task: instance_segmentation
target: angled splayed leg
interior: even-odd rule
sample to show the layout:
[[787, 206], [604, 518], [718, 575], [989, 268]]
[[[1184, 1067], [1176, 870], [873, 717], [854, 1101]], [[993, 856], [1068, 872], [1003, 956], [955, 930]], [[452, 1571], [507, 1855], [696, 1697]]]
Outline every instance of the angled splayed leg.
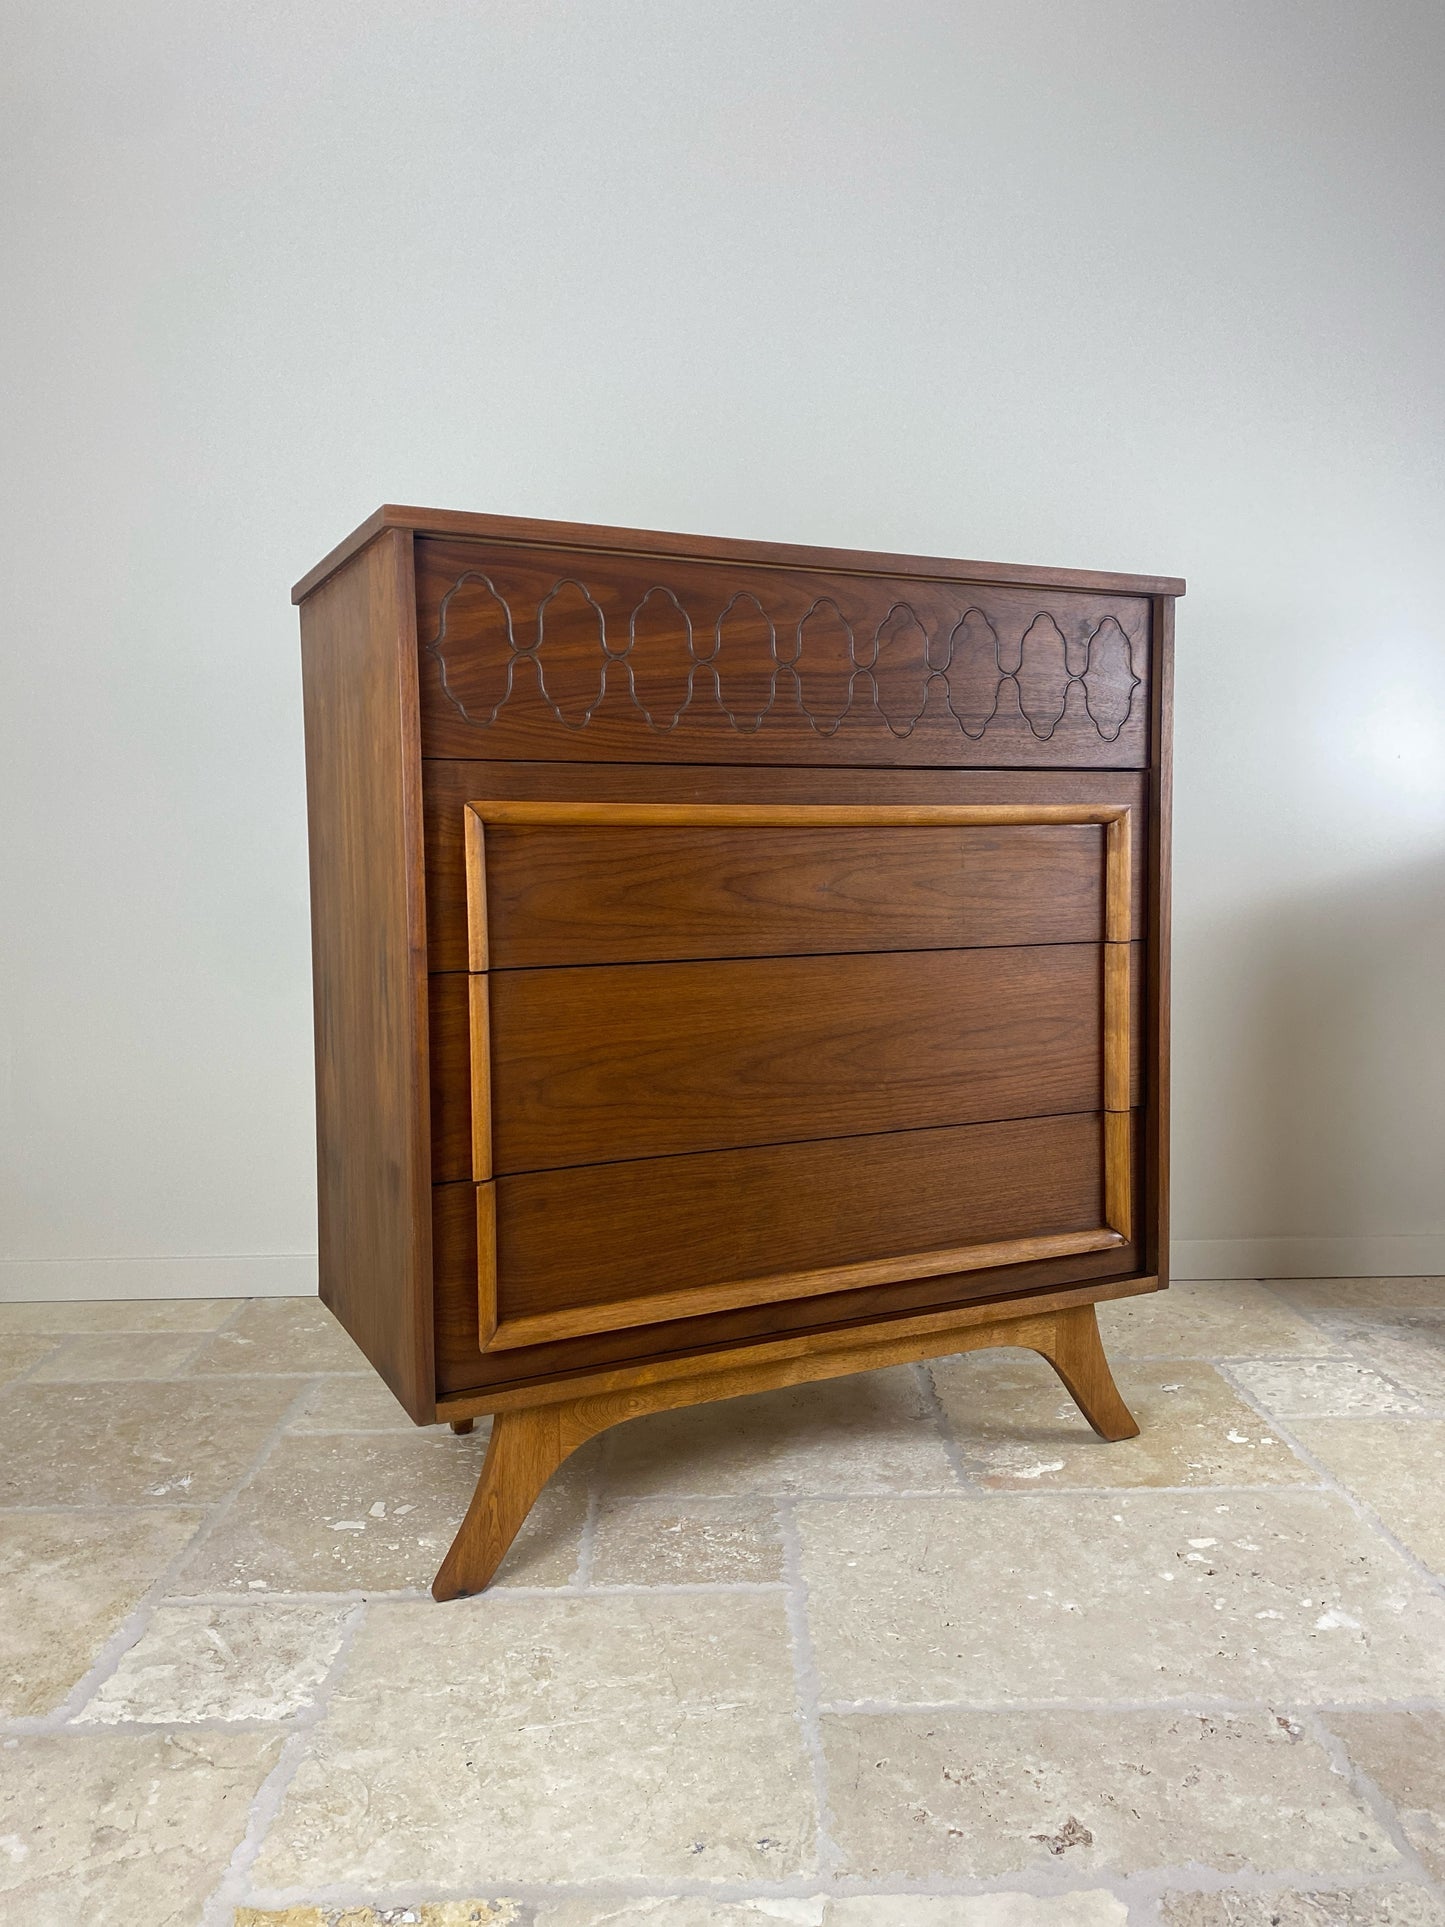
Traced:
[[1058, 1312], [1048, 1320], [1049, 1331], [1027, 1338], [1027, 1344], [1047, 1359], [1096, 1433], [1107, 1442], [1118, 1442], [1138, 1435], [1140, 1428], [1118, 1392], [1102, 1343], [1093, 1303]]
[[493, 1418], [488, 1449], [472, 1501], [431, 1588], [436, 1600], [447, 1600], [481, 1591], [491, 1580], [541, 1490], [567, 1456], [606, 1421], [591, 1426], [579, 1419], [576, 1405], [558, 1404], [503, 1411]]

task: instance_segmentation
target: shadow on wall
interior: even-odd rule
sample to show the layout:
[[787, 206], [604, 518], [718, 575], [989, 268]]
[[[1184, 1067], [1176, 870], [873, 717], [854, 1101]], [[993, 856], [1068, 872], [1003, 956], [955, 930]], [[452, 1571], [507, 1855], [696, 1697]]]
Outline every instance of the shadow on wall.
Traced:
[[[1254, 905], [1222, 919], [1176, 919], [1174, 1098], [1174, 1236], [1181, 1241], [1287, 1241], [1301, 1249], [1294, 1271], [1331, 1270], [1329, 1252], [1309, 1247], [1341, 1240], [1338, 1269], [1389, 1268], [1383, 1256], [1364, 1266], [1358, 1242], [1413, 1239], [1445, 1238], [1445, 861], [1444, 855], [1427, 863], [1340, 885], [1323, 894]], [[1419, 1222], [1420, 1199], [1436, 1201], [1432, 1222]], [[1267, 1253], [1245, 1269], [1267, 1269]]]

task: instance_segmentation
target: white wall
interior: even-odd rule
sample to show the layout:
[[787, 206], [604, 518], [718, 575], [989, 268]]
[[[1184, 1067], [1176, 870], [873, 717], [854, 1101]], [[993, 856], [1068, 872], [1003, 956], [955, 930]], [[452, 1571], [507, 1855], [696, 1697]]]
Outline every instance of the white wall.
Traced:
[[294, 578], [382, 499], [790, 540], [1186, 574], [1178, 682], [1176, 1229], [1185, 1273], [1444, 1269], [1445, 409], [1445, 117], [1439, 112], [1445, 15], [1436, 0], [835, 3], [376, 4], [9, 1], [1, 50], [10, 502], [3, 519], [3, 1250], [0, 1295], [306, 1290], [314, 1281], [307, 914]]

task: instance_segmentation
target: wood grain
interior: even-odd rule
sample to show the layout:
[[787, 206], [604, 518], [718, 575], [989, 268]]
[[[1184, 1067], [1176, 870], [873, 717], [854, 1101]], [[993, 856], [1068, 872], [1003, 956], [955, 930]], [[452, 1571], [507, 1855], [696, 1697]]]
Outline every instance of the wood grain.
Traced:
[[625, 1369], [637, 1361], [760, 1342], [791, 1333], [836, 1333], [883, 1318], [922, 1314], [951, 1306], [975, 1306], [1039, 1290], [1074, 1286], [1103, 1289], [1142, 1276], [1137, 1247], [1132, 1244], [1061, 1258], [910, 1280], [606, 1331], [510, 1350], [482, 1352], [479, 1335], [475, 1187], [468, 1182], [437, 1185], [433, 1192], [433, 1234], [436, 1257], [436, 1327], [438, 1386], [448, 1396], [511, 1384], [533, 1385], [601, 1369]]
[[573, 1313], [569, 1329], [525, 1327], [521, 1342], [694, 1315], [738, 1304], [811, 1296], [831, 1288], [824, 1274], [841, 1267], [879, 1267], [844, 1279], [842, 1287], [968, 1269], [974, 1247], [1101, 1230], [1104, 1148], [1097, 1114], [818, 1141], [533, 1173], [497, 1179], [497, 1326]]
[[[469, 806], [474, 799], [584, 803], [665, 803], [703, 805], [864, 807], [1013, 805], [1017, 807], [1078, 805], [1098, 810], [1102, 819], [1110, 809], [1128, 808], [1132, 858], [1132, 934], [1142, 939], [1146, 926], [1146, 780], [1142, 773], [1106, 771], [802, 770], [726, 767], [593, 769], [580, 764], [428, 761], [426, 767], [427, 910], [430, 967], [437, 972], [481, 967], [468, 952], [467, 822], [483, 827]], [[974, 825], [981, 836], [990, 826]]]
[[618, 550], [640, 557], [685, 556], [748, 565], [761, 563], [801, 570], [852, 571], [964, 581], [1070, 587], [1164, 597], [1184, 595], [1185, 583], [1179, 578], [1101, 571], [1085, 571], [746, 540], [399, 505], [383, 505], [370, 516], [295, 584], [291, 597], [297, 604], [355, 553], [389, 529], [558, 551]]
[[600, 550], [559, 555], [521, 547], [420, 537], [417, 564], [423, 746], [427, 756], [548, 757], [589, 762], [1140, 767], [1148, 760], [1148, 601], [1139, 595], [871, 574], [858, 566], [835, 573], [679, 557], [653, 560]]
[[[952, 951], [894, 952], [492, 973], [491, 980], [493, 1158], [499, 1174], [752, 1145], [1102, 1109], [1102, 975], [1101, 946], [1080, 944]], [[437, 1074], [453, 1082], [459, 1067], [444, 1062]], [[1127, 1002], [1121, 1013], [1127, 1077]]]
[[626, 827], [609, 823], [527, 827], [494, 823], [486, 829], [485, 918], [492, 966], [529, 968], [733, 957], [1098, 941], [1103, 935], [1104, 827], [1090, 824], [937, 827], [839, 826], [815, 822], [802, 826], [715, 827], [700, 823]]
[[431, 1422], [435, 1394], [430, 1246], [426, 966], [411, 536], [393, 530], [380, 537], [306, 601], [300, 614], [309, 817], [318, 1133], [320, 1295], [418, 1423]]
[[1094, 1305], [1087, 1303], [993, 1319], [956, 1316], [927, 1330], [858, 1332], [828, 1348], [817, 1346], [781, 1357], [731, 1356], [701, 1362], [689, 1372], [662, 1376], [613, 1390], [558, 1397], [533, 1405], [508, 1405], [496, 1413], [488, 1452], [472, 1502], [433, 1584], [434, 1597], [444, 1601], [480, 1591], [489, 1583], [536, 1497], [557, 1467], [587, 1439], [617, 1423], [690, 1404], [742, 1396], [953, 1352], [1002, 1347], [1031, 1348], [1052, 1365], [1093, 1429], [1107, 1442], [1136, 1437], [1139, 1428], [1117, 1391], [1100, 1342]]

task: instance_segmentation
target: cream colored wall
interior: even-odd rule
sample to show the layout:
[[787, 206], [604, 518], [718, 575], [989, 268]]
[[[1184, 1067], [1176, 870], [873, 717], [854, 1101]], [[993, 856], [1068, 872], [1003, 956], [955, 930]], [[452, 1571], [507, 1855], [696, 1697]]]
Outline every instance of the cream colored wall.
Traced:
[[4, 520], [3, 1237], [2, 1295], [309, 1290], [314, 1246], [302, 753], [292, 580], [381, 499], [786, 539], [1186, 574], [1178, 674], [1176, 1230], [1185, 1274], [1445, 1269], [1442, 960], [1445, 956], [1444, 120], [1439, 111], [1445, 12], [1420, 4], [815, 4], [218, 4], [144, 0], [124, 9], [25, 0], [5, 13], [8, 507]]

